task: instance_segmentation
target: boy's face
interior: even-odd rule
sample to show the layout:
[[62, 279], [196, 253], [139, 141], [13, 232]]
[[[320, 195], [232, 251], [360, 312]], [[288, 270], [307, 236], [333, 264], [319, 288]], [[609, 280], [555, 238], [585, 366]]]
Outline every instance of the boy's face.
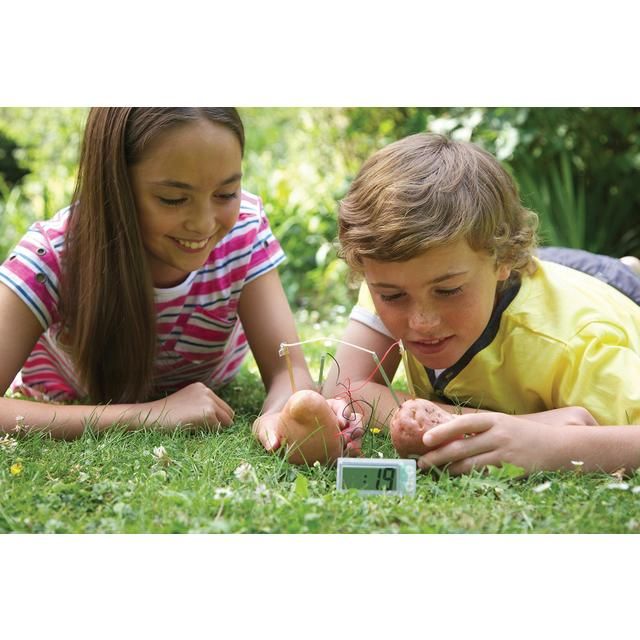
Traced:
[[382, 262], [363, 258], [364, 274], [378, 314], [385, 325], [396, 339], [402, 339], [405, 346], [423, 365], [433, 369], [443, 369], [452, 366], [480, 336], [488, 323], [495, 304], [497, 283], [509, 277], [511, 267], [502, 265], [496, 268], [494, 259], [486, 253], [473, 251], [463, 239], [452, 243], [430, 249], [417, 257], [403, 262]]

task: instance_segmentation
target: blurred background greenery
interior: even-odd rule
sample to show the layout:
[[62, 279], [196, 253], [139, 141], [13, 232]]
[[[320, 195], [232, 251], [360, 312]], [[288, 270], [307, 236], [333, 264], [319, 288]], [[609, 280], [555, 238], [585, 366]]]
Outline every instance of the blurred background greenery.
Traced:
[[[541, 244], [576, 247], [614, 256], [640, 255], [640, 108], [433, 108], [411, 107], [387, 108], [240, 108], [247, 132], [244, 188], [262, 195], [270, 221], [289, 258], [281, 276], [292, 306], [313, 311], [315, 319], [344, 314], [355, 299], [355, 290], [349, 285], [346, 266], [336, 257], [336, 207], [362, 162], [375, 150], [408, 134], [428, 130], [476, 142], [497, 156], [518, 181], [523, 201], [541, 216]], [[32, 221], [49, 217], [70, 202], [86, 108], [0, 108], [0, 260], [4, 258]]]

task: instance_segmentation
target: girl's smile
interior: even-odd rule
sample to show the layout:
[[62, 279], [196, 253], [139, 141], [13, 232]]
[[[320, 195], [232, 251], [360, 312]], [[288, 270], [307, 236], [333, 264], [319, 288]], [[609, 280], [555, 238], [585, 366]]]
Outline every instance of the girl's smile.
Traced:
[[210, 241], [214, 236], [209, 237], [199, 241], [197, 240], [189, 240], [177, 238], [172, 238], [180, 248], [184, 250], [189, 253], [197, 253], [203, 250], [208, 245]]

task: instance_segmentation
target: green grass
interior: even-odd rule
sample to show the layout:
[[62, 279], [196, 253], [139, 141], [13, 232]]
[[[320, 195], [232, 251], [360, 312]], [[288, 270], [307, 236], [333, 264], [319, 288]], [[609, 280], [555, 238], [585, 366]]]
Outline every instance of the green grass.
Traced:
[[[13, 447], [0, 446], [0, 531], [28, 533], [411, 533], [627, 533], [639, 530], [638, 507], [640, 496], [631, 490], [640, 484], [640, 476], [630, 477], [626, 491], [610, 487], [618, 481], [606, 474], [554, 473], [536, 474], [527, 479], [514, 479], [499, 470], [462, 477], [420, 475], [415, 497], [378, 496], [365, 498], [351, 492], [340, 493], [335, 490], [336, 469], [321, 467], [293, 467], [276, 455], [268, 454], [250, 437], [250, 425], [262, 396], [260, 381], [247, 369], [224, 393], [224, 397], [238, 408], [238, 419], [233, 427], [219, 434], [199, 434], [113, 431], [99, 437], [89, 433], [74, 442], [59, 442], [41, 434], [19, 438]], [[386, 433], [369, 434], [365, 436], [364, 453], [368, 456], [396, 456]], [[252, 465], [244, 481], [233, 473], [245, 461]], [[169, 460], [158, 460], [153, 449], [163, 445]], [[11, 466], [21, 464], [21, 473], [11, 474]], [[534, 489], [547, 481], [551, 485], [541, 492]]]
[[[640, 530], [640, 493], [632, 493], [635, 486], [640, 487], [640, 473], [627, 480], [628, 489], [611, 488], [620, 482], [607, 474], [537, 473], [526, 479], [511, 478], [508, 469], [457, 477], [420, 474], [415, 497], [380, 496], [362, 497], [353, 492], [337, 492], [335, 468], [292, 466], [276, 455], [266, 453], [251, 435], [250, 426], [263, 400], [263, 391], [254, 362], [249, 361], [237, 379], [220, 393], [236, 410], [235, 425], [219, 434], [110, 431], [99, 437], [90, 432], [72, 442], [56, 441], [40, 434], [17, 438], [14, 446], [0, 445], [0, 532], [39, 533], [504, 533], [630, 533]], [[386, 432], [375, 434], [368, 432], [362, 446], [366, 457], [397, 457]], [[340, 335], [344, 319], [330, 325], [325, 321], [311, 324], [306, 317], [301, 337]], [[304, 347], [312, 373], [316, 377], [322, 346]], [[252, 466], [243, 480], [234, 473], [245, 462]], [[168, 457], [159, 461], [153, 450], [163, 446]]]

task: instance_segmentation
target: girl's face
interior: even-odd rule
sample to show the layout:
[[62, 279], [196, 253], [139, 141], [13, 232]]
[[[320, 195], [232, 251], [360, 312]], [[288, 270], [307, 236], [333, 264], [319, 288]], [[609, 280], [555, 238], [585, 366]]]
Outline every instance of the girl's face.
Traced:
[[432, 248], [415, 258], [402, 262], [381, 262], [363, 258], [365, 277], [377, 311], [384, 324], [396, 339], [402, 339], [405, 346], [422, 364], [432, 369], [443, 369], [452, 366], [480, 336], [488, 323], [496, 300], [497, 282], [507, 279], [511, 269], [504, 265], [496, 268], [494, 259], [485, 253], [472, 250], [465, 239], [446, 245]]
[[150, 265], [153, 282], [156, 287], [172, 287], [183, 281], [189, 273], [202, 267], [215, 245], [227, 234], [237, 221], [240, 207], [241, 171], [241, 146], [234, 133], [225, 127], [205, 120], [195, 122], [176, 126], [161, 135], [151, 143], [140, 161], [130, 167], [129, 171], [143, 242]]

